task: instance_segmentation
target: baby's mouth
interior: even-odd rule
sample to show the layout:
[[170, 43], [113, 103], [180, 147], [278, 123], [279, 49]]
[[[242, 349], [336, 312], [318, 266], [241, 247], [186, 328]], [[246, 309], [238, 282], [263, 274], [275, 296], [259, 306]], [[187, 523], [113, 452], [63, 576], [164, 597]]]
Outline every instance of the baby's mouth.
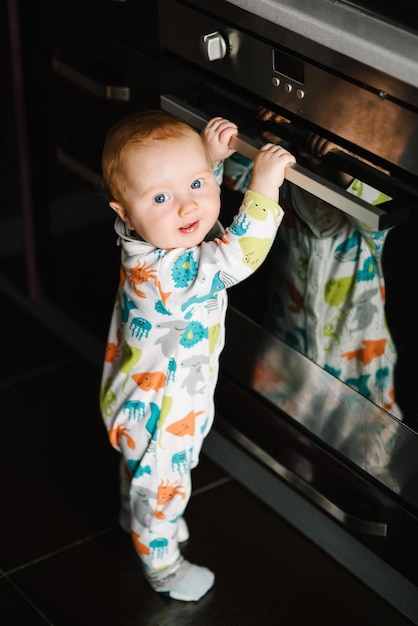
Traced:
[[184, 233], [192, 233], [198, 228], [199, 222], [198, 220], [197, 220], [183, 227], [179, 227], [181, 228], [179, 230]]

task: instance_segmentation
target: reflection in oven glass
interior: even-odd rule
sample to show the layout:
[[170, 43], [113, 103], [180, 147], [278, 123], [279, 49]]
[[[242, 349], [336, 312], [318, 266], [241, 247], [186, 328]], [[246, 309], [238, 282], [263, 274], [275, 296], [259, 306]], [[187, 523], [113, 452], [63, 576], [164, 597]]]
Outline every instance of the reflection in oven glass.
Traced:
[[[261, 321], [263, 325], [277, 337], [382, 409], [398, 419], [387, 419], [386, 414], [377, 412], [372, 420], [355, 418], [355, 426], [350, 422], [350, 457], [367, 449], [369, 471], [395, 490], [399, 490], [387, 469], [396, 440], [397, 423], [404, 417], [395, 397], [395, 373], [397, 353], [386, 318], [385, 305], [385, 278], [382, 263], [384, 245], [390, 229], [378, 230], [286, 181], [280, 192], [280, 203], [285, 211], [285, 217], [272, 250], [266, 311]], [[329, 168], [325, 155], [339, 147], [316, 134], [308, 133], [305, 149], [297, 151], [299, 159], [314, 172], [346, 189], [350, 193], [372, 205], [377, 205], [390, 199], [386, 194], [347, 173]], [[394, 123], [392, 133], [378, 118], [381, 108], [371, 106], [363, 116], [363, 123], [368, 126], [363, 135], [372, 131], [372, 137], [382, 145], [386, 140], [389, 150], [403, 151], [407, 136], [398, 132], [398, 126]], [[225, 165], [225, 184], [242, 193], [247, 188], [252, 161], [234, 154]], [[322, 406], [321, 414], [326, 413], [328, 386], [312, 389], [310, 415], [318, 415], [313, 405]], [[258, 114], [264, 119], [274, 119], [279, 125], [291, 122], [262, 108]], [[272, 386], [267, 395], [270, 399], [281, 392], [280, 379], [270, 379]], [[256, 389], [261, 385], [265, 390], [266, 380], [256, 380], [261, 368], [255, 367], [253, 383]], [[325, 429], [335, 429], [335, 411], [330, 411]], [[267, 131], [263, 139], [276, 142], [281, 140]], [[343, 422], [338, 420], [339, 437], [344, 439]], [[295, 401], [296, 391], [293, 387], [289, 394], [289, 401]], [[293, 408], [289, 413], [295, 415]]]

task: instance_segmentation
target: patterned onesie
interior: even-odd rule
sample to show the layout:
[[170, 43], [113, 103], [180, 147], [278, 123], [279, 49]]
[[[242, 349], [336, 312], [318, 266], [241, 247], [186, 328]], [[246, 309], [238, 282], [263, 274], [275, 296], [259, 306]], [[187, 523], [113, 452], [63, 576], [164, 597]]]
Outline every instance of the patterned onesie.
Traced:
[[[394, 402], [393, 374], [396, 361], [396, 351], [385, 319], [385, 284], [382, 265], [383, 247], [389, 230], [377, 231], [361, 221], [346, 215], [339, 210], [295, 186], [283, 186], [282, 203], [287, 215], [273, 257], [276, 265], [271, 294], [271, 327], [276, 334], [325, 369], [386, 410], [399, 417], [401, 412]], [[355, 178], [346, 191], [373, 205], [378, 205], [390, 198]]]
[[180, 555], [176, 537], [177, 523], [185, 509], [191, 493], [191, 469], [197, 465], [202, 444], [211, 427], [214, 417], [214, 392], [217, 381], [219, 356], [224, 345], [224, 325], [227, 302], [226, 289], [247, 278], [264, 262], [284, 214], [277, 203], [256, 192], [247, 191], [239, 212], [223, 235], [193, 248], [158, 249], [140, 239], [117, 217], [115, 225], [122, 251], [121, 278], [110, 327], [102, 379], [101, 408], [111, 443], [122, 455], [131, 475], [130, 498], [132, 513], [131, 532], [136, 549], [145, 566], [155, 570], [173, 564]]

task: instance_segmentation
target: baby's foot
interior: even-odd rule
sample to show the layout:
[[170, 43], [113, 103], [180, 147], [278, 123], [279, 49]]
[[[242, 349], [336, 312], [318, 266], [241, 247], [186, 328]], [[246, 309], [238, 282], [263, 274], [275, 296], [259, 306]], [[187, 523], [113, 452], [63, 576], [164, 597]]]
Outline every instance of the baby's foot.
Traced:
[[154, 590], [173, 599], [184, 601], [197, 601], [205, 595], [210, 590], [214, 583], [215, 577], [213, 573], [207, 568], [190, 563], [180, 556], [178, 560], [172, 565], [161, 570], [146, 571], [146, 576], [150, 584]]

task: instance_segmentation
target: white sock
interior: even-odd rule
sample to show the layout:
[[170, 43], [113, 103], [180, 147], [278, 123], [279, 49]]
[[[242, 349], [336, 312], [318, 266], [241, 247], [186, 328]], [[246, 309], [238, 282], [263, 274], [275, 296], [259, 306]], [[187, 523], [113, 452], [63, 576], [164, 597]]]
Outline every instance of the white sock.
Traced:
[[214, 583], [215, 577], [213, 573], [207, 568], [190, 563], [180, 556], [178, 560], [171, 566], [162, 570], [144, 572], [153, 589], [173, 599], [184, 601], [197, 601], [202, 597], [210, 590]]

